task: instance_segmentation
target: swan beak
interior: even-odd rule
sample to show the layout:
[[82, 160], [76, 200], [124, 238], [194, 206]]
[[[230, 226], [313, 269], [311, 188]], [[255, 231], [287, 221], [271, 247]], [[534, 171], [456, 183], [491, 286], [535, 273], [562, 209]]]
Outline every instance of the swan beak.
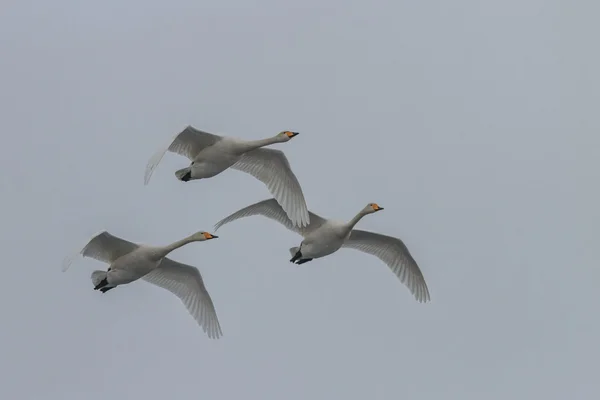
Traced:
[[384, 208], [379, 206], [378, 204], [373, 204], [373, 206], [372, 207], [374, 211], [379, 211], [384, 210]]
[[299, 132], [295, 132], [287, 131], [285, 132], [288, 137], [291, 138], [295, 137], [295, 136], [299, 135]]
[[218, 236], [210, 234], [211, 233], [205, 232], [204, 235], [205, 239], [208, 240], [218, 238]]

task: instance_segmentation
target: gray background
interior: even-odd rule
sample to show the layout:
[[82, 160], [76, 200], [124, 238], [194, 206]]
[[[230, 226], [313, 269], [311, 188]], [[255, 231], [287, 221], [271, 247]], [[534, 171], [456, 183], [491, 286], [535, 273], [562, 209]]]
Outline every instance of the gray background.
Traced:
[[[284, 2], [272, 1], [113, 1], [4, 2], [0, 14], [0, 129], [2, 133], [0, 235], [3, 259], [0, 311], [0, 397], [8, 399], [483, 399], [592, 399], [600, 396], [597, 243], [599, 228], [598, 152], [600, 151], [597, 1], [388, 1]], [[216, 241], [185, 246], [171, 257], [199, 266], [214, 300], [225, 335], [220, 341], [209, 341], [175, 296], [141, 281], [103, 295], [92, 290], [89, 273], [104, 264], [81, 258], [66, 274], [59, 271], [63, 257], [80, 249], [93, 234], [102, 229], [134, 241], [164, 245], [200, 229], [209, 230], [223, 216], [270, 195], [262, 183], [233, 170], [213, 179], [184, 185], [173, 177], [174, 170], [188, 164], [181, 156], [167, 155], [146, 188], [142, 185], [146, 161], [167, 139], [187, 125], [253, 140], [288, 129], [302, 132], [292, 142], [275, 146], [285, 151], [304, 189], [310, 209], [326, 217], [349, 219], [368, 202], [377, 202], [387, 209], [360, 222], [359, 227], [403, 238], [423, 269], [433, 302], [420, 305], [379, 260], [349, 249], [300, 267], [290, 265], [288, 249], [301, 239], [276, 223], [256, 216], [222, 228]]]

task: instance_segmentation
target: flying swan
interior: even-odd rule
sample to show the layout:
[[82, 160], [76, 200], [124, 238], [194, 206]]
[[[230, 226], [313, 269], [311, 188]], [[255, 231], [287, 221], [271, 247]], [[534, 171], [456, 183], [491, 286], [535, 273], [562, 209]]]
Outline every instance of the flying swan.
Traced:
[[142, 279], [169, 291], [181, 300], [189, 312], [210, 338], [220, 338], [222, 332], [212, 300], [204, 285], [203, 280], [197, 268], [170, 259], [166, 257], [172, 251], [189, 243], [213, 239], [218, 237], [207, 232], [199, 232], [166, 246], [151, 246], [132, 243], [104, 231], [92, 237], [81, 251], [64, 259], [62, 271], [66, 271], [76, 256], [90, 257], [109, 264], [108, 271], [96, 270], [90, 275], [95, 289], [104, 293], [118, 286]]
[[285, 212], [296, 226], [305, 226], [310, 223], [308, 210], [301, 187], [284, 153], [279, 150], [262, 148], [272, 144], [286, 142], [297, 136], [297, 132], [285, 131], [266, 139], [249, 141], [225, 136], [221, 136], [202, 131], [189, 126], [173, 137], [165, 147], [155, 153], [148, 161], [145, 173], [145, 185], [147, 185], [154, 170], [158, 165], [167, 151], [187, 157], [191, 162], [190, 166], [176, 171], [176, 178], [184, 182], [213, 177], [230, 168], [245, 172], [253, 176], [265, 184], [273, 197], [280, 203]]
[[380, 206], [374, 203], [370, 203], [348, 222], [340, 222], [323, 218], [316, 214], [310, 212], [310, 225], [301, 228], [296, 227], [290, 222], [285, 213], [275, 199], [267, 199], [243, 208], [219, 221], [214, 227], [216, 232], [223, 225], [238, 219], [254, 215], [262, 215], [280, 223], [289, 229], [304, 237], [299, 247], [293, 247], [289, 250], [292, 257], [291, 261], [299, 265], [331, 254], [342, 248], [356, 249], [375, 256], [387, 264], [394, 274], [406, 285], [417, 301], [426, 302], [430, 300], [429, 291], [422, 273], [407, 247], [400, 239], [367, 231], [352, 229], [365, 215], [384, 210]]

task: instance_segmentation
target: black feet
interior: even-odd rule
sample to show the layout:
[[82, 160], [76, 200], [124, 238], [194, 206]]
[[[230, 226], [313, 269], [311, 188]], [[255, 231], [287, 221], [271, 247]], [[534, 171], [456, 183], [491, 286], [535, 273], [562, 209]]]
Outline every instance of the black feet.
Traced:
[[186, 174], [181, 177], [181, 180], [185, 182], [188, 182], [191, 178], [191, 171], [188, 171]]
[[302, 257], [302, 255], [299, 249], [294, 256], [293, 256], [291, 260], [289, 261], [293, 263]]
[[99, 290], [103, 293], [105, 293], [110, 290], [115, 288], [117, 286], [108, 286], [108, 283], [107, 278], [105, 278], [97, 284], [94, 288], [94, 290]]
[[[108, 285], [108, 282], [106, 277], [98, 283], [94, 288], [94, 290], [102, 290], [103, 287]], [[109, 290], [108, 288], [107, 290]]]
[[299, 249], [291, 260], [290, 258], [290, 262], [295, 263], [298, 265], [311, 261], [314, 258], [305, 258], [303, 259], [300, 251]]

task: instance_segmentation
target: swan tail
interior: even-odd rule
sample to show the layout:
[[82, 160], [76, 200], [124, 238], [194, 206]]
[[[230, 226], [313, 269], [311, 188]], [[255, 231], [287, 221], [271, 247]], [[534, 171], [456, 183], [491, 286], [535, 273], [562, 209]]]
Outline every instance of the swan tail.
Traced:
[[94, 287], [101, 286], [102, 281], [106, 279], [107, 277], [107, 272], [105, 271], [95, 270], [97, 271], [92, 272], [91, 277]]
[[296, 255], [299, 250], [299, 247], [293, 247], [289, 249], [290, 254], [293, 258]]

